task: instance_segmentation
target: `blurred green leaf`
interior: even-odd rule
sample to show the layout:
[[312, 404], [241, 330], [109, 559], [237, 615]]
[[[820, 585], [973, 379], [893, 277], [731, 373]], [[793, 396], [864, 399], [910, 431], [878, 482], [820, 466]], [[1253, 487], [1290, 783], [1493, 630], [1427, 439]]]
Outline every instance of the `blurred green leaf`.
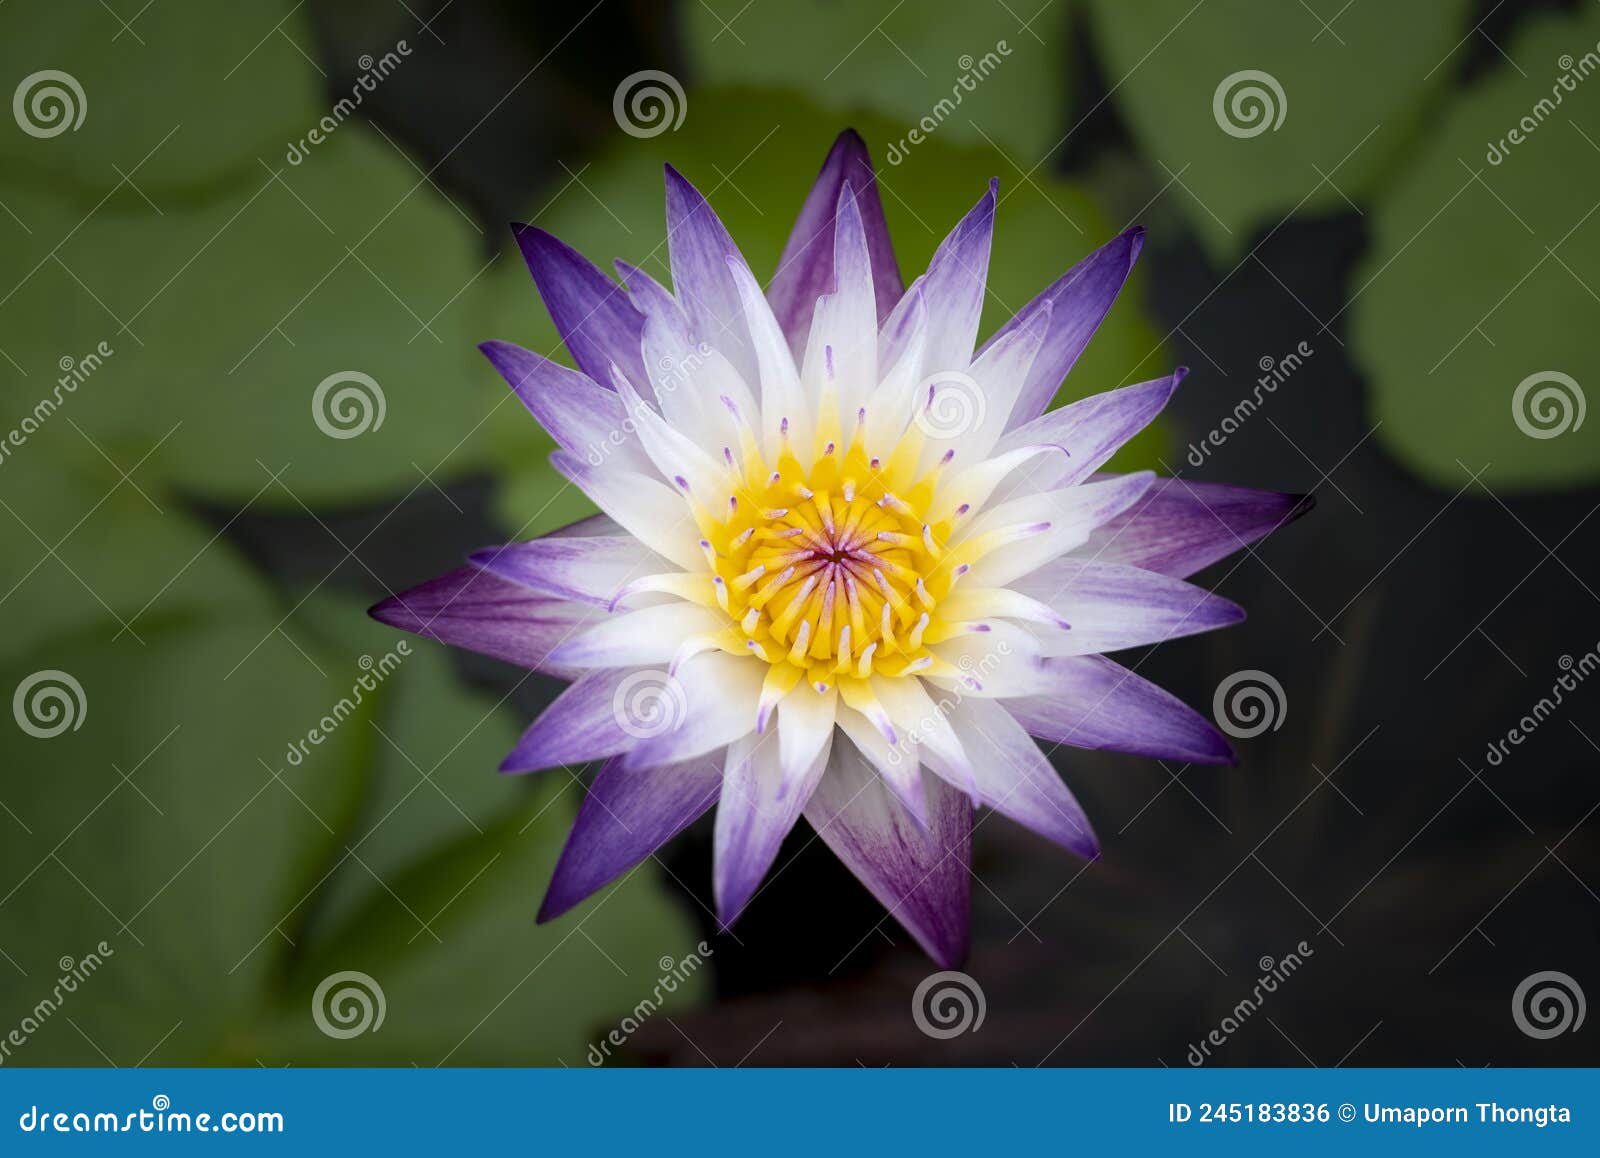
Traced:
[[1152, 0], [1139, 4], [1088, 0], [1104, 72], [1113, 82], [1113, 96], [1156, 175], [1183, 206], [1204, 246], [1217, 261], [1230, 263], [1249, 248], [1256, 232], [1293, 212], [1348, 211], [1351, 197], [1359, 202], [1412, 143], [1426, 98], [1449, 82], [1469, 0], [1442, 0], [1429, 4], [1265, 4], [1244, 0]]
[[[122, 465], [126, 480], [72, 424], [74, 402], [69, 398], [64, 408], [51, 414], [46, 421], [63, 426], [66, 446], [54, 449], [26, 439], [21, 446], [5, 446], [0, 461], [0, 520], [9, 547], [0, 557], [0, 615], [6, 620], [7, 652], [25, 652], [52, 635], [81, 629], [86, 620], [103, 629], [102, 643], [109, 647], [135, 646], [148, 627], [205, 614], [259, 609], [268, 587], [215, 531], [187, 515], [157, 489], [131, 456]], [[80, 471], [62, 467], [69, 447], [83, 460]], [[16, 421], [22, 416], [11, 412], [0, 423]]]
[[[261, 166], [247, 188], [220, 200], [158, 213], [125, 188], [88, 216], [42, 195], [0, 194], [11, 214], [0, 222], [0, 253], [18, 281], [0, 301], [0, 331], [9, 366], [0, 367], [8, 408], [21, 415], [56, 389], [64, 367], [102, 362], [68, 398], [70, 419], [119, 463], [130, 463], [158, 444], [140, 475], [226, 503], [358, 503], [424, 484], [421, 471], [447, 476], [472, 466], [479, 418], [464, 404], [461, 379], [476, 354], [463, 323], [468, 289], [482, 265], [471, 249], [476, 227], [434, 191], [409, 159], [363, 124], [348, 123], [298, 165]], [[81, 458], [82, 436], [58, 417], [35, 437], [40, 443], [65, 443]]]
[[1600, 474], [1600, 422], [1579, 423], [1600, 375], [1592, 334], [1600, 309], [1600, 222], [1594, 218], [1600, 178], [1600, 84], [1576, 78], [1572, 66], [1600, 40], [1600, 12], [1588, 5], [1578, 15], [1540, 18], [1506, 47], [1523, 69], [1498, 68], [1458, 99], [1387, 197], [1371, 213], [1372, 248], [1352, 277], [1351, 345], [1368, 373], [1378, 436], [1405, 464], [1442, 489], [1456, 490], [1487, 464], [1483, 479], [1491, 488], [1553, 488], [1592, 480]]
[[[745, 89], [694, 92], [692, 111], [680, 130], [645, 141], [616, 132], [589, 165], [539, 202], [531, 221], [559, 236], [609, 272], [613, 257], [625, 257], [669, 285], [661, 165], [670, 160], [708, 197], [756, 272], [774, 269], [802, 201], [842, 124], [785, 93]], [[879, 118], [856, 121], [875, 156], [886, 213], [906, 282], [926, 266], [939, 242], [982, 194], [991, 175], [1003, 182], [982, 332], [989, 334], [1064, 271], [1128, 224], [1110, 222], [1084, 187], [1042, 174], [1009, 182], [1015, 171], [995, 149], [957, 147], [939, 139], [920, 145], [900, 165], [886, 165], [881, 156], [893, 129]], [[561, 480], [543, 463], [551, 444], [486, 363], [478, 372], [506, 490], [498, 509], [508, 530], [526, 539], [525, 522], [567, 502]], [[1170, 372], [1159, 337], [1141, 311], [1142, 279], [1137, 273], [1067, 381], [1059, 398], [1070, 399]], [[507, 252], [477, 293], [489, 338], [509, 339], [570, 364], [518, 253]], [[1113, 463], [1115, 470], [1150, 465], [1165, 443], [1154, 428], [1134, 441]], [[574, 504], [575, 518], [588, 509]]]
[[[225, 625], [170, 622], [109, 646], [96, 628], [52, 641], [0, 667], [0, 686], [11, 690], [37, 670], [63, 670], [82, 688], [77, 730], [38, 740], [10, 722], [0, 732], [0, 764], [19, 773], [6, 781], [0, 872], [17, 886], [0, 903], [0, 944], [10, 959], [0, 986], [0, 1024], [21, 1024], [69, 966], [106, 942], [103, 968], [64, 998], [13, 1057], [31, 1064], [169, 1063], [400, 1062], [579, 1062], [588, 1042], [654, 989], [662, 956], [681, 957], [692, 949], [687, 924], [644, 871], [563, 922], [539, 928], [532, 919], [574, 810], [569, 777], [502, 778], [493, 771], [517, 730], [497, 701], [456, 687], [442, 649], [361, 621], [356, 607], [314, 602], [289, 626], [264, 610]], [[352, 969], [367, 971], [385, 993], [386, 1019], [379, 1031], [351, 1041], [325, 1035], [312, 1015], [311, 998], [327, 975]], [[699, 986], [689, 983], [673, 999], [693, 998]]]
[[298, 5], [287, 0], [233, 0], [225, 5], [203, 0], [103, 0], [99, 3], [64, 4], [53, 0], [13, 0], [0, 8], [0, 36], [9, 63], [4, 91], [24, 93], [21, 119], [0, 131], [0, 161], [13, 181], [61, 185], [88, 209], [125, 180], [160, 200], [260, 174], [258, 156], [279, 165], [290, 142], [306, 133], [326, 112], [310, 34]]
[[[1069, 81], [1064, 0], [1012, 9], [1005, 5], [933, 0], [907, 5], [889, 0], [847, 3], [825, 0], [749, 5], [740, 0], [709, 0], [680, 6], [693, 79], [703, 84], [793, 88], [819, 109], [848, 119], [867, 112], [903, 126], [901, 131], [873, 143], [878, 150], [916, 151], [910, 130], [952, 143], [1005, 149], [1024, 170], [1040, 165], [1064, 136]], [[699, 91], [690, 91], [687, 117], [698, 116]]]

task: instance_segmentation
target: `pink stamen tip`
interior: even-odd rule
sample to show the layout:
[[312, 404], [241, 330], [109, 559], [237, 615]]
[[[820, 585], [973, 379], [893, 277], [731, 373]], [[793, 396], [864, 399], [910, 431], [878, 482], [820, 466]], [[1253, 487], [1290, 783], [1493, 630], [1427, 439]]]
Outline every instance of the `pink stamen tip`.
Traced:
[[942, 457], [940, 461], [941, 465], [947, 463], [953, 459], [955, 455], [955, 450], [950, 448]]
[[673, 478], [674, 480], [681, 489], [688, 490], [689, 486], [688, 480], [684, 476], [678, 475]]
[[780, 419], [780, 435], [787, 436], [789, 425], [789, 420], [786, 416]]
[[731, 447], [723, 447], [725, 460], [730, 466], [734, 465], [734, 456]]
[[881, 466], [881, 459], [875, 456], [869, 460], [869, 467], [874, 470], [878, 470]]
[[955, 514], [958, 516], [963, 516], [969, 512], [971, 508], [971, 505], [967, 503], [962, 503], [956, 510]]
[[824, 452], [825, 455], [830, 455], [834, 453], [835, 449], [835, 444], [833, 441], [829, 441], [826, 445]]

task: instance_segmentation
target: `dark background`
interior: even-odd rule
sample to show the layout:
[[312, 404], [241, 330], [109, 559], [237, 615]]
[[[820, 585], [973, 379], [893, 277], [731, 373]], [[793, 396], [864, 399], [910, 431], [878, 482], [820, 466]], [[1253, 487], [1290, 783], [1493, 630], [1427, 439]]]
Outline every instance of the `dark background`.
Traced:
[[[1534, 1040], [1512, 1018], [1512, 993], [1523, 978], [1542, 969], [1567, 973], [1600, 996], [1600, 686], [1584, 685], [1497, 768], [1484, 753], [1549, 691], [1563, 657], [1600, 647], [1594, 441], [1572, 459], [1577, 430], [1548, 443], [1523, 437], [1510, 422], [1509, 397], [1520, 376], [1547, 368], [1539, 337], [1510, 332], [1440, 371], [1448, 383], [1366, 355], [1371, 341], [1348, 309], [1389, 253], [1402, 251], [1385, 287], [1437, 243], [1446, 253], [1498, 244], [1452, 213], [1413, 249], [1383, 239], [1406, 170], [1446, 128], [1457, 106], [1500, 78], [1533, 77], [1509, 106], [1525, 110], [1559, 71], [1520, 40], [1539, 21], [1570, 21], [1573, 53], [1597, 41], [1594, 4], [1466, 4], [1460, 17], [1439, 5], [1454, 44], [1425, 99], [1389, 118], [1386, 158], [1350, 198], [1224, 216], [1235, 226], [1220, 243], [1193, 203], [1210, 192], [1167, 179], [1180, 170], [1129, 118], [1137, 93], [1106, 50], [1093, 5], [1066, 4], [1044, 45], [1027, 42], [1067, 80], [1041, 118], [1066, 138], [1045, 156], [998, 168], [1003, 188], [1054, 174], [1090, 198], [1105, 219], [1050, 264], [1062, 270], [1111, 230], [1136, 217], [1150, 229], [1140, 277], [1118, 309], [1137, 314], [1160, 351], [1134, 381], [1178, 362], [1195, 369], [1163, 418], [1164, 440], [1139, 452], [1165, 472], [1315, 495], [1317, 508], [1299, 523], [1198, 578], [1250, 610], [1228, 631], [1125, 659], [1201, 711], [1231, 671], [1270, 671], [1286, 690], [1287, 710], [1278, 729], [1240, 743], [1236, 768], [1181, 766], [1067, 749], [1053, 755], [1092, 817], [1105, 846], [1086, 866], [1013, 825], [984, 818], [974, 840], [974, 950], [967, 966], [987, 1000], [982, 1029], [943, 1042], [921, 1034], [910, 1016], [911, 991], [932, 969], [910, 940], [802, 825], [779, 857], [782, 869], [730, 936], [715, 936], [710, 914], [710, 833], [707, 821], [663, 852], [649, 906], [671, 906], [671, 954], [704, 936], [714, 948], [708, 992], [648, 1021], [618, 1059], [653, 1064], [1182, 1064], [1195, 1044], [1249, 993], [1261, 969], [1305, 942], [1313, 951], [1293, 980], [1217, 1050], [1211, 1065], [1531, 1065], [1600, 1063], [1595, 1022], [1551, 1040]], [[307, 3], [304, 45], [324, 70], [334, 100], [359, 71], [352, 64], [400, 35], [417, 50], [362, 110], [482, 228], [474, 243], [486, 258], [585, 161], [644, 146], [618, 135], [610, 111], [616, 83], [638, 69], [660, 68], [682, 79], [689, 98], [686, 133], [708, 97], [693, 45], [697, 4]], [[266, 576], [284, 607], [313, 585], [346, 608], [456, 566], [463, 553], [520, 529], [545, 476], [508, 493], [508, 463], [523, 446], [439, 480], [441, 489], [377, 485], [361, 501], [243, 504], [232, 487], [174, 482], [175, 500]], [[197, 1040], [158, 1060], [441, 1061], [436, 1039], [401, 1030], [357, 1058], [321, 1043], [233, 1048]], [[1280, 356], [1304, 341], [1316, 352], [1268, 403], [1198, 469], [1183, 460], [1256, 379], [1262, 356]], [[457, 678], [521, 727], [560, 689], [544, 679], [459, 653], [449, 657]], [[434, 948], [446, 1046], [481, 1017], [495, 995], [476, 991], [474, 958], [453, 958], [449, 938]], [[1593, 342], [1600, 298], [1553, 288], [1536, 306], [1587, 353], [1580, 365], [1550, 357], [1581, 383], [1599, 381]], [[582, 1001], [575, 1040], [598, 1038], [651, 989], [649, 943], [606, 992]], [[6, 978], [20, 1010], [38, 998], [46, 961], [67, 951], [35, 922], [6, 925], [2, 943], [27, 974]], [[1509, 278], [1464, 307], [1415, 293], [1383, 307], [1414, 314], [1425, 370], [1442, 348], [1429, 327], [1440, 313], [1460, 317], [1443, 325], [1454, 334], [1513, 287]], [[564, 1002], [559, 986], [541, 991], [508, 1042], [446, 1059], [584, 1063], [564, 1045], [553, 1060], [540, 1045], [540, 1009]], [[1541, 127], [1536, 140], [1562, 135], [1548, 175], [1586, 204], [1600, 198], [1596, 167], [1566, 127]], [[7, 801], [43, 837], [50, 802], [37, 799], [29, 779], [53, 770], [36, 748], [4, 766]], [[101, 1040], [91, 1015], [39, 1037], [36, 1060], [99, 1063], [78, 1036]], [[1399, 440], [1378, 392], [1434, 391], [1435, 418]], [[1344, 99], [1284, 66], [1286, 133], [1311, 109]], [[321, 973], [290, 951], [267, 1003], [288, 1011]], [[529, 868], [494, 921], [529, 924], [546, 876]], [[1600, 285], [1594, 240], [1563, 250], [1579, 284]], [[1456, 432], [1460, 417], [1493, 409], [1499, 446]], [[1078, 395], [1133, 375], [1138, 354], [1068, 387]], [[1599, 90], [1563, 111], [1600, 140]], [[1442, 469], [1404, 439], [1459, 446], [1460, 470]], [[483, 279], [531, 320], [532, 285]], [[1364, 43], [1353, 34], [1340, 68], [1348, 85], [1362, 85]], [[1516, 204], [1545, 247], [1570, 226]], [[450, 784], [493, 776], [493, 758], [450, 764]], [[1526, 371], [1497, 378], [1488, 364], [1521, 341]], [[804, 188], [770, 210], [779, 243]], [[885, 27], [941, 18], [883, 4]], [[33, 560], [41, 548], [15, 527], [6, 548]], [[895, 104], [861, 110], [868, 141]], [[1339, 7], [1313, 0], [1307, 40]], [[917, 189], [885, 170], [885, 181], [918, 212]], [[952, 162], [970, 196], [990, 174]], [[1000, 6], [983, 18], [1013, 26], [1029, 17]], [[1173, 22], [1151, 6], [1148, 43]], [[794, 7], [793, 19], [809, 25], [827, 3]], [[719, 209], [740, 213], [733, 189], [710, 196]], [[759, 54], [722, 36], [714, 52]], [[84, 856], [118, 864], [114, 842]], [[1555, 444], [1569, 440], [1561, 466], [1546, 470]], [[1210, 87], [1191, 96], [1208, 124]], [[796, 172], [820, 164], [821, 150], [794, 161]], [[785, 88], [760, 96], [806, 107]], [[488, 394], [460, 392], [463, 413]], [[672, 156], [674, 134], [648, 142]], [[829, 109], [818, 121], [860, 121]]]

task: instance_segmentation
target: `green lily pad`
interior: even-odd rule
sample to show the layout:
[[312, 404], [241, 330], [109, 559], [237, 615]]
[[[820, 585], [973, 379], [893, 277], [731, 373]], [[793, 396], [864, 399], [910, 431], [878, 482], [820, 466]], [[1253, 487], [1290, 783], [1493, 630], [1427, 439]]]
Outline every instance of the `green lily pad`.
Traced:
[[1600, 421], [1582, 419], [1600, 379], [1600, 365], [1591, 336], [1600, 312], [1600, 218], [1595, 217], [1594, 192], [1600, 185], [1600, 85], [1575, 78], [1573, 54], [1600, 41], [1600, 14], [1589, 6], [1572, 16], [1544, 16], [1505, 47], [1527, 76], [1506, 65], [1462, 95], [1369, 218], [1373, 240], [1369, 255], [1351, 277], [1351, 347], [1368, 373], [1371, 410], [1381, 441], [1410, 468], [1439, 487], [1454, 491], [1484, 466], [1483, 482], [1494, 489], [1546, 489], [1590, 482], [1600, 474]]
[[[1068, 82], [1065, 3], [1061, 0], [1023, 7], [944, 0], [907, 5], [885, 0], [845, 4], [816, 0], [780, 5], [748, 5], [739, 0], [709, 0], [680, 7], [692, 78], [703, 84], [793, 88], [818, 108], [848, 118], [869, 112], [903, 127], [876, 144], [891, 158], [920, 149], [920, 136], [955, 144], [1003, 147], [1026, 170], [1038, 165], [1066, 134]], [[646, 133], [658, 128], [647, 103], [631, 123]], [[688, 92], [685, 123], [700, 115], [698, 90]], [[642, 80], [625, 90], [630, 97], [653, 82]]]
[[93, 623], [106, 647], [136, 646], [146, 632], [174, 621], [259, 608], [267, 593], [266, 582], [253, 572], [227, 541], [174, 504], [130, 457], [120, 464], [129, 474], [125, 480], [88, 439], [70, 426], [74, 406], [70, 398], [64, 408], [47, 415], [45, 422], [62, 425], [67, 447], [74, 440], [79, 469], [65, 469], [66, 455], [17, 431], [22, 445], [0, 444], [0, 519], [8, 546], [0, 560], [0, 615], [5, 619], [8, 651], [25, 652], [51, 636]]
[[[661, 165], [670, 161], [706, 194], [757, 274], [773, 269], [818, 168], [842, 124], [787, 94], [747, 89], [694, 91], [695, 112], [678, 131], [643, 141], [617, 132], [580, 176], [541, 201], [530, 221], [562, 238], [607, 270], [613, 257], [625, 257], [669, 285]], [[991, 147], [969, 148], [931, 140], [895, 167], [881, 161], [892, 127], [877, 118], [856, 121], [877, 162], [885, 211], [906, 282], [925, 268], [939, 242], [980, 197], [990, 176], [1001, 177], [1001, 193], [982, 333], [989, 334], [1069, 267], [1125, 226], [1109, 220], [1085, 187], [1040, 173], [1022, 183], [1008, 161]], [[509, 475], [499, 512], [514, 533], [558, 492], [562, 481], [543, 465], [550, 443], [486, 363], [478, 373], [498, 466]], [[1168, 372], [1158, 334], [1141, 311], [1142, 278], [1137, 272], [1058, 395], [1063, 401]], [[515, 247], [479, 285], [485, 338], [508, 339], [570, 364]], [[1112, 464], [1113, 470], [1152, 465], [1165, 446], [1158, 429], [1137, 438]]]
[[[155, 447], [141, 475], [222, 503], [285, 506], [371, 501], [471, 467], [479, 419], [463, 406], [459, 385], [476, 355], [463, 320], [470, 285], [482, 264], [471, 248], [476, 228], [430, 188], [410, 160], [362, 124], [348, 122], [297, 166], [277, 164], [228, 197], [156, 216], [132, 191], [121, 190], [88, 218], [60, 200], [0, 191], [11, 215], [0, 220], [0, 247], [17, 282], [0, 300], [3, 398], [21, 414], [54, 389], [64, 367], [99, 362], [62, 410], [117, 462], [133, 462]], [[36, 436], [41, 444], [67, 443], [79, 455], [81, 435], [58, 417]]]
[[250, 0], [225, 4], [196, 0], [105, 0], [101, 3], [64, 4], [46, 0], [13, 0], [0, 9], [0, 31], [9, 64], [0, 85], [12, 101], [13, 116], [0, 124], [0, 161], [14, 181], [62, 186], [88, 209], [126, 178], [167, 211], [179, 200], [211, 186], [261, 172], [257, 156], [280, 166], [286, 149], [331, 110], [322, 95], [313, 42], [300, 5], [287, 0]]
[[1249, 249], [1257, 233], [1289, 214], [1349, 210], [1349, 197], [1358, 203], [1410, 148], [1426, 100], [1449, 84], [1455, 72], [1450, 58], [1463, 32], [1469, 0], [1442, 0], [1429, 4], [1264, 4], [1243, 0], [1155, 0], [1139, 4], [1088, 0], [1104, 72], [1117, 83], [1113, 96], [1157, 177], [1182, 206], [1203, 244], [1217, 261], [1230, 264]]
[[[510, 779], [493, 772], [517, 727], [496, 699], [457, 688], [440, 647], [363, 622], [354, 606], [312, 603], [287, 623], [259, 611], [226, 624], [171, 623], [111, 646], [94, 630], [54, 638], [0, 667], [0, 685], [9, 690], [41, 671], [67, 673], [81, 690], [74, 728], [44, 740], [7, 721], [0, 731], [0, 761], [6, 769], [0, 868], [17, 885], [0, 903], [0, 1015], [28, 1035], [8, 1060], [24, 1064], [544, 1063], [582, 1060], [589, 1044], [654, 991], [666, 957], [682, 961], [694, 951], [684, 914], [664, 898], [649, 871], [635, 874], [567, 921], [536, 927], [533, 916], [574, 810], [577, 791], [565, 775]], [[384, 998], [384, 1020], [351, 1037], [333, 993], [357, 969]], [[671, 1002], [694, 998], [703, 981], [675, 982]], [[58, 978], [96, 967], [60, 999]], [[36, 1007], [47, 997], [57, 1005], [40, 1019]], [[39, 707], [35, 729], [52, 722]]]

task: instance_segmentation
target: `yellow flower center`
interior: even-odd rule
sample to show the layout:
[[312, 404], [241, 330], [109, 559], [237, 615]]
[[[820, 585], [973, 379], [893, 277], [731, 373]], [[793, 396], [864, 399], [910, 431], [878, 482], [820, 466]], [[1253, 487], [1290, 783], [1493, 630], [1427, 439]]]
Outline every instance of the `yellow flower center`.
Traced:
[[[925, 518], [934, 491], [932, 478], [912, 483], [906, 464], [871, 458], [859, 440], [843, 455], [828, 442], [808, 469], [785, 449], [775, 470], [758, 455], [748, 455], [722, 519], [701, 518], [703, 545], [712, 564], [714, 597], [735, 623], [718, 643], [729, 651], [744, 650], [778, 667], [788, 664], [794, 671], [774, 674], [784, 683], [797, 682], [802, 676], [821, 691], [842, 680], [924, 673], [938, 664], [928, 647], [942, 638], [936, 614], [939, 601], [965, 566], [949, 566], [949, 519], [935, 524]], [[899, 476], [907, 484], [899, 494], [889, 484]]]

